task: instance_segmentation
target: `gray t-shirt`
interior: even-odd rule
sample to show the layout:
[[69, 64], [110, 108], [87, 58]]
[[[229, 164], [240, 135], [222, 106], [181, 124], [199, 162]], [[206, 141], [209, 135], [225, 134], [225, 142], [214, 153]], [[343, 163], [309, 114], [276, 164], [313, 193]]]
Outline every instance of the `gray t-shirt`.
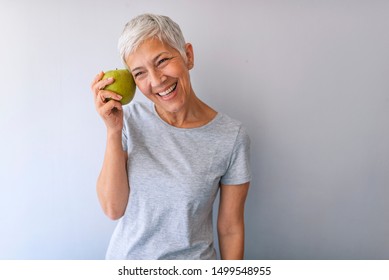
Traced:
[[240, 123], [219, 112], [212, 121], [202, 127], [187, 129], [173, 127], [162, 120], [156, 112], [152, 103], [133, 102], [124, 108], [123, 149], [128, 152], [128, 174], [130, 193], [127, 208], [124, 215], [119, 221], [111, 239], [106, 255], [106, 259], [216, 259], [216, 253], [214, 247], [212, 219], [213, 204], [219, 188], [219, 184], [237, 185], [250, 181], [249, 154], [249, 137]]

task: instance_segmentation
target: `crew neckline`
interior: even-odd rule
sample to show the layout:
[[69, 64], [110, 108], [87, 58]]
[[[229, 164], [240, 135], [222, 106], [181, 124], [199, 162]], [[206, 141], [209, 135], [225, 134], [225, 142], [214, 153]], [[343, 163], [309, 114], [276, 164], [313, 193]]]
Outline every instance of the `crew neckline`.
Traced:
[[157, 112], [155, 106], [155, 104], [151, 102], [152, 111], [153, 111], [155, 117], [163, 124], [169, 128], [172, 129], [180, 131], [192, 131], [199, 130], [207, 128], [217, 121], [221, 116], [221, 113], [217, 112], [213, 119], [212, 119], [207, 123], [201, 126], [190, 128], [182, 128], [174, 126], [168, 123], [160, 117], [160, 116]]

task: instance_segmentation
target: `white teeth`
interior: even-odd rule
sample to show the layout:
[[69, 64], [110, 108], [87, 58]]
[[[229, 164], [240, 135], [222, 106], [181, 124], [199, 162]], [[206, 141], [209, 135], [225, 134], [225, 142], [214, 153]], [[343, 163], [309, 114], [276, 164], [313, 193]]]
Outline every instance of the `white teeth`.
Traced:
[[176, 85], [177, 84], [175, 84], [170, 87], [170, 88], [163, 92], [158, 93], [158, 95], [162, 96], [162, 97], [167, 95], [169, 94], [175, 89]]

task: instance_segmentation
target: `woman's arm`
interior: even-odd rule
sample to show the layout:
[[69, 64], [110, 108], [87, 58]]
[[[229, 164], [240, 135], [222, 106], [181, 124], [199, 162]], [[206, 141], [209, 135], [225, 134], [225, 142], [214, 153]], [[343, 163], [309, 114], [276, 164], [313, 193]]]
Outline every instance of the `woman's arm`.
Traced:
[[115, 220], [121, 218], [124, 214], [128, 202], [129, 190], [129, 186], [127, 172], [127, 153], [123, 151], [121, 139], [122, 137], [121, 132], [114, 134], [107, 133], [107, 141], [105, 154], [102, 168], [97, 181], [97, 192], [100, 203], [105, 214], [111, 219]]
[[220, 185], [220, 200], [217, 226], [221, 259], [226, 260], [236, 260], [244, 258], [244, 208], [248, 190], [249, 188], [249, 182], [239, 185]]
[[121, 97], [113, 92], [104, 90], [105, 85], [113, 83], [113, 79], [106, 79], [102, 80], [104, 73], [102, 72], [97, 75], [92, 83], [91, 88], [94, 94], [95, 106], [97, 111], [105, 123], [107, 130], [107, 138], [106, 149], [102, 168], [97, 181], [97, 192], [100, 203], [105, 214], [112, 219], [117, 219], [123, 216], [127, 205], [129, 192], [129, 187], [127, 171], [127, 154], [123, 151], [122, 144], [123, 115], [122, 106], [119, 101]]

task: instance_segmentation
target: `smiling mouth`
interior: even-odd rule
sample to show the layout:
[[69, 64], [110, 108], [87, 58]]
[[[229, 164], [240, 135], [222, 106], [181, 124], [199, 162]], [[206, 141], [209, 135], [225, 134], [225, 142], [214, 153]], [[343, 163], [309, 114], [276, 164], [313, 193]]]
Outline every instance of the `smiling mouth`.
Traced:
[[172, 93], [176, 88], [177, 87], [177, 83], [174, 84], [165, 91], [163, 92], [157, 93], [157, 95], [161, 97], [165, 97]]

